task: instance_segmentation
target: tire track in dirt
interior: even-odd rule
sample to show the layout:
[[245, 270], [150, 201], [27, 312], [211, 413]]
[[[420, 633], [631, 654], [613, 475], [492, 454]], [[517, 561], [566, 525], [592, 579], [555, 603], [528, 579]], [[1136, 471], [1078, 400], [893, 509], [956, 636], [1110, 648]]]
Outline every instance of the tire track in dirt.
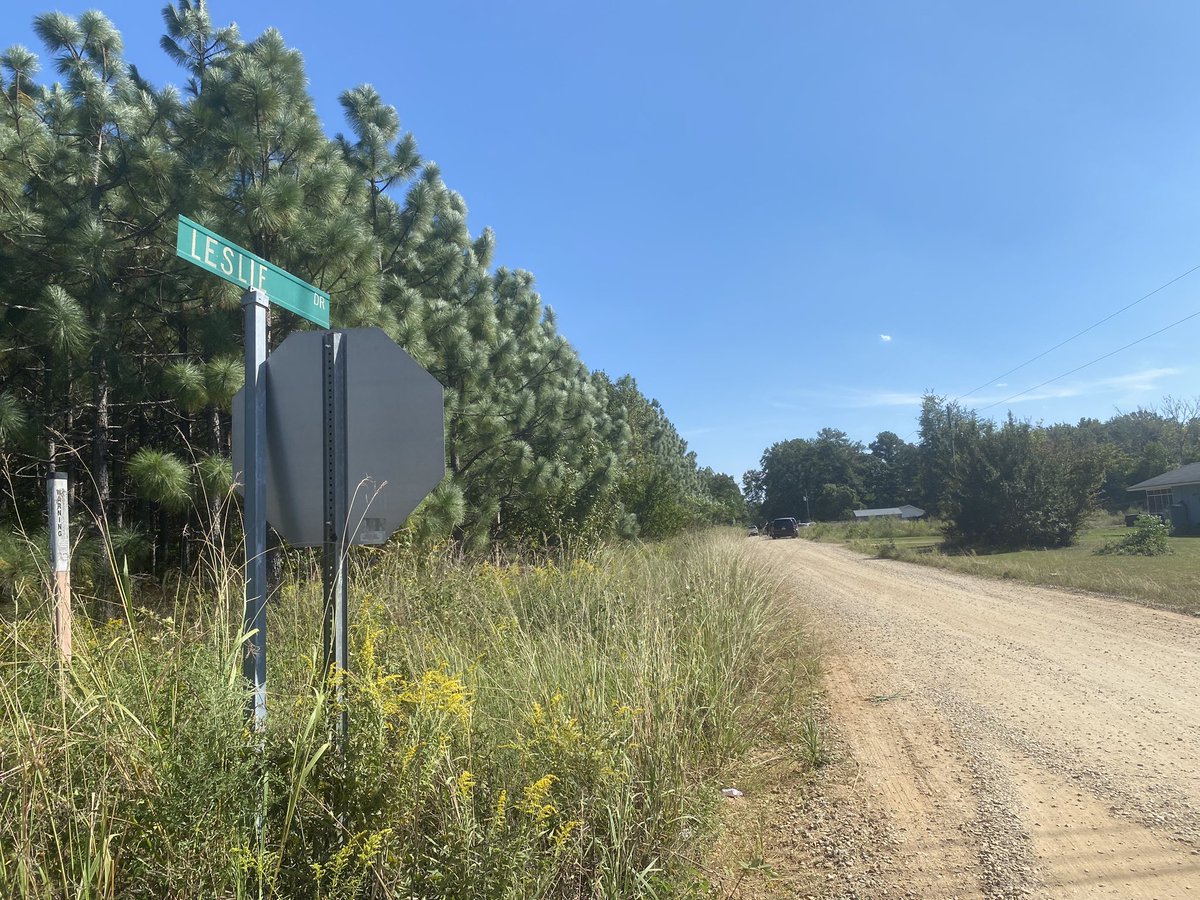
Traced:
[[830, 645], [825, 675], [834, 721], [860, 766], [863, 802], [878, 806], [897, 848], [897, 892], [930, 897], [1200, 897], [1200, 620], [1089, 595], [983, 579], [885, 560], [866, 559], [840, 547], [800, 541], [772, 542], [752, 541], [754, 551], [779, 566]]

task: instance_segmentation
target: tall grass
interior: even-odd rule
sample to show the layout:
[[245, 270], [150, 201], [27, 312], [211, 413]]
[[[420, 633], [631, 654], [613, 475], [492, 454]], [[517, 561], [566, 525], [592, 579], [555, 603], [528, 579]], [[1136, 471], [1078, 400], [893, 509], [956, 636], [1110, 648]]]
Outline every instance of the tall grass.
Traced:
[[165, 619], [127, 604], [128, 618], [104, 625], [78, 624], [75, 665], [63, 674], [54, 667], [45, 612], [4, 622], [0, 685], [0, 897], [622, 897], [682, 894], [696, 876], [687, 858], [712, 821], [715, 772], [790, 708], [804, 652], [797, 626], [778, 602], [779, 583], [744, 557], [739, 539], [712, 535], [660, 546], [610, 550], [557, 563], [517, 566], [465, 564], [441, 554], [366, 552], [355, 564], [352, 673], [337, 673], [349, 708], [351, 729], [342, 753], [329, 742], [337, 711], [318, 663], [320, 590], [303, 572], [288, 581], [273, 601], [269, 629], [269, 729], [257, 736], [244, 729], [239, 612], [228, 598]]
[[940, 539], [942, 535], [942, 524], [939, 520], [925, 518], [913, 520], [882, 518], [837, 522], [821, 522], [800, 530], [800, 536], [817, 541], [850, 543], [857, 541], [936, 537]]

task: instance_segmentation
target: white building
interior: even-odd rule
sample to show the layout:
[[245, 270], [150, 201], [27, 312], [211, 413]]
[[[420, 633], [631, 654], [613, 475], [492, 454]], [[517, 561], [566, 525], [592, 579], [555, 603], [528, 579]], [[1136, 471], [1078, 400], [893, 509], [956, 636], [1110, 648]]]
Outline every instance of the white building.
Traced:
[[856, 520], [864, 520], [876, 518], [898, 518], [904, 520], [911, 520], [920, 518], [926, 514], [924, 510], [911, 505], [906, 505], [898, 507], [873, 509], [854, 510], [853, 514]]

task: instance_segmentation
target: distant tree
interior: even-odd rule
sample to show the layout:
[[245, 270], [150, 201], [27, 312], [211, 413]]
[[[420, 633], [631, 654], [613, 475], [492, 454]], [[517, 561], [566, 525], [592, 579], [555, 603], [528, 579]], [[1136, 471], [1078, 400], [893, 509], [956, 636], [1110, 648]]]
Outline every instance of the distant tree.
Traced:
[[845, 520], [851, 518], [852, 512], [860, 506], [860, 500], [853, 488], [846, 484], [827, 484], [823, 484], [817, 498], [816, 506], [820, 511], [820, 518], [832, 521]]
[[614, 382], [605, 381], [610, 415], [624, 423], [628, 434], [628, 442], [619, 464], [617, 495], [628, 518], [625, 525], [626, 530], [645, 538], [664, 538], [704, 519], [701, 500], [704, 490], [695, 458], [657, 401], [642, 394], [633, 378], [627, 375]]
[[1128, 466], [1122, 474], [1125, 487], [1149, 479], [1177, 467], [1174, 451], [1158, 440], [1147, 442], [1137, 454], [1128, 457]]
[[800, 516], [805, 506], [804, 498], [813, 484], [812, 473], [815, 465], [814, 454], [811, 442], [803, 439], [794, 439], [775, 443], [763, 453], [761, 463], [762, 509], [764, 517], [768, 519], [784, 516]]
[[1186, 398], [1176, 398], [1169, 395], [1163, 398], [1159, 407], [1163, 418], [1167, 420], [1166, 437], [1169, 441], [1177, 467], [1181, 467], [1195, 457], [1197, 432], [1200, 427], [1200, 397]]
[[699, 472], [704, 499], [705, 518], [714, 524], [736, 524], [746, 520], [748, 512], [746, 501], [736, 482], [731, 476], [717, 472], [709, 467], [704, 467]]
[[765, 495], [764, 474], [761, 469], [754, 469], [744, 473], [742, 477], [742, 492], [745, 498], [749, 517], [753, 521], [760, 521], [763, 517], [763, 504]]
[[[862, 473], [865, 457], [861, 444], [850, 440], [844, 431], [824, 427], [813, 440], [797, 439], [775, 443], [762, 456], [763, 510], [767, 518], [786, 516], [803, 517], [809, 509], [815, 519], [828, 520], [842, 518], [844, 497], [853, 495], [857, 501], [862, 489]], [[824, 490], [825, 485], [844, 486], [848, 492], [831, 493]]]
[[920, 501], [918, 505], [934, 516], [942, 515], [950, 504], [955, 482], [959, 474], [963, 454], [979, 434], [979, 422], [975, 413], [936, 395], [926, 394], [923, 398], [919, 421], [920, 441], [917, 454], [917, 478]]
[[1139, 407], [1133, 411], [1125, 413], [1119, 412], [1102, 426], [1103, 439], [1114, 444], [1124, 452], [1136, 455], [1149, 443], [1155, 441], [1163, 442], [1168, 420], [1152, 408]]
[[946, 537], [953, 543], [973, 547], [1003, 549], [1063, 547], [1071, 543], [1095, 506], [1095, 496], [1104, 476], [1104, 460], [1094, 451], [1083, 450], [1053, 439], [1044, 431], [1010, 417], [1001, 427], [989, 422], [981, 423], [975, 436], [956, 447], [957, 461], [943, 505]]
[[863, 460], [863, 484], [867, 502], [874, 507], [886, 507], [903, 505], [912, 501], [916, 491], [917, 467], [917, 449], [892, 432], [885, 431], [879, 433], [874, 441], [869, 444], [870, 455]]

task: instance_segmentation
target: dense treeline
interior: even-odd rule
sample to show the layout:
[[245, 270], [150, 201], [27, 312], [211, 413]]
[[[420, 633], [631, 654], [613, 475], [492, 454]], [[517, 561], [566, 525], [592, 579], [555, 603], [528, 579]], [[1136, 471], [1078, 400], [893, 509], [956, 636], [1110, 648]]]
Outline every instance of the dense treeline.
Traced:
[[1049, 547], [1067, 545], [1096, 506], [1115, 512], [1139, 503], [1141, 498], [1125, 490], [1130, 485], [1200, 458], [1200, 401], [1166, 397], [1158, 407], [1117, 414], [1109, 420], [1083, 419], [1076, 424], [1034, 425], [1011, 418], [998, 425], [947, 399], [928, 394], [923, 401], [914, 444], [886, 430], [866, 447], [833, 428], [822, 429], [814, 439], [794, 439], [775, 443], [762, 454], [761, 467], [742, 477], [747, 497], [762, 517], [802, 515], [820, 520], [846, 519], [855, 508], [915, 505], [944, 520], [947, 537], [956, 544], [987, 547]]
[[[229, 487], [229, 404], [241, 381], [239, 291], [173, 257], [176, 215], [182, 213], [331, 293], [334, 327], [380, 326], [446, 386], [447, 478], [416, 517], [426, 532], [452, 534], [467, 547], [627, 535], [662, 536], [696, 521], [738, 519], [742, 506], [735, 481], [700, 468], [664, 412], [628, 376], [615, 380], [587, 369], [542, 303], [530, 273], [493, 267], [494, 234], [468, 232], [466, 204], [400, 127], [398, 114], [368, 85], [340, 96], [349, 133], [327, 138], [308, 92], [301, 56], [274, 29], [245, 42], [234, 27], [215, 27], [202, 0], [181, 0], [165, 8], [162, 47], [187, 75], [185, 88], [152, 86], [123, 57], [121, 36], [101, 13], [39, 15], [34, 24], [59, 81], [44, 83], [35, 53], [16, 45], [0, 55], [0, 446], [9, 483], [0, 502], [0, 522], [39, 522], [47, 470], [68, 470], [87, 520], [103, 522], [131, 559], [171, 558], [187, 545], [177, 537], [209, 530]], [[269, 338], [274, 347], [303, 322], [275, 308]]]

